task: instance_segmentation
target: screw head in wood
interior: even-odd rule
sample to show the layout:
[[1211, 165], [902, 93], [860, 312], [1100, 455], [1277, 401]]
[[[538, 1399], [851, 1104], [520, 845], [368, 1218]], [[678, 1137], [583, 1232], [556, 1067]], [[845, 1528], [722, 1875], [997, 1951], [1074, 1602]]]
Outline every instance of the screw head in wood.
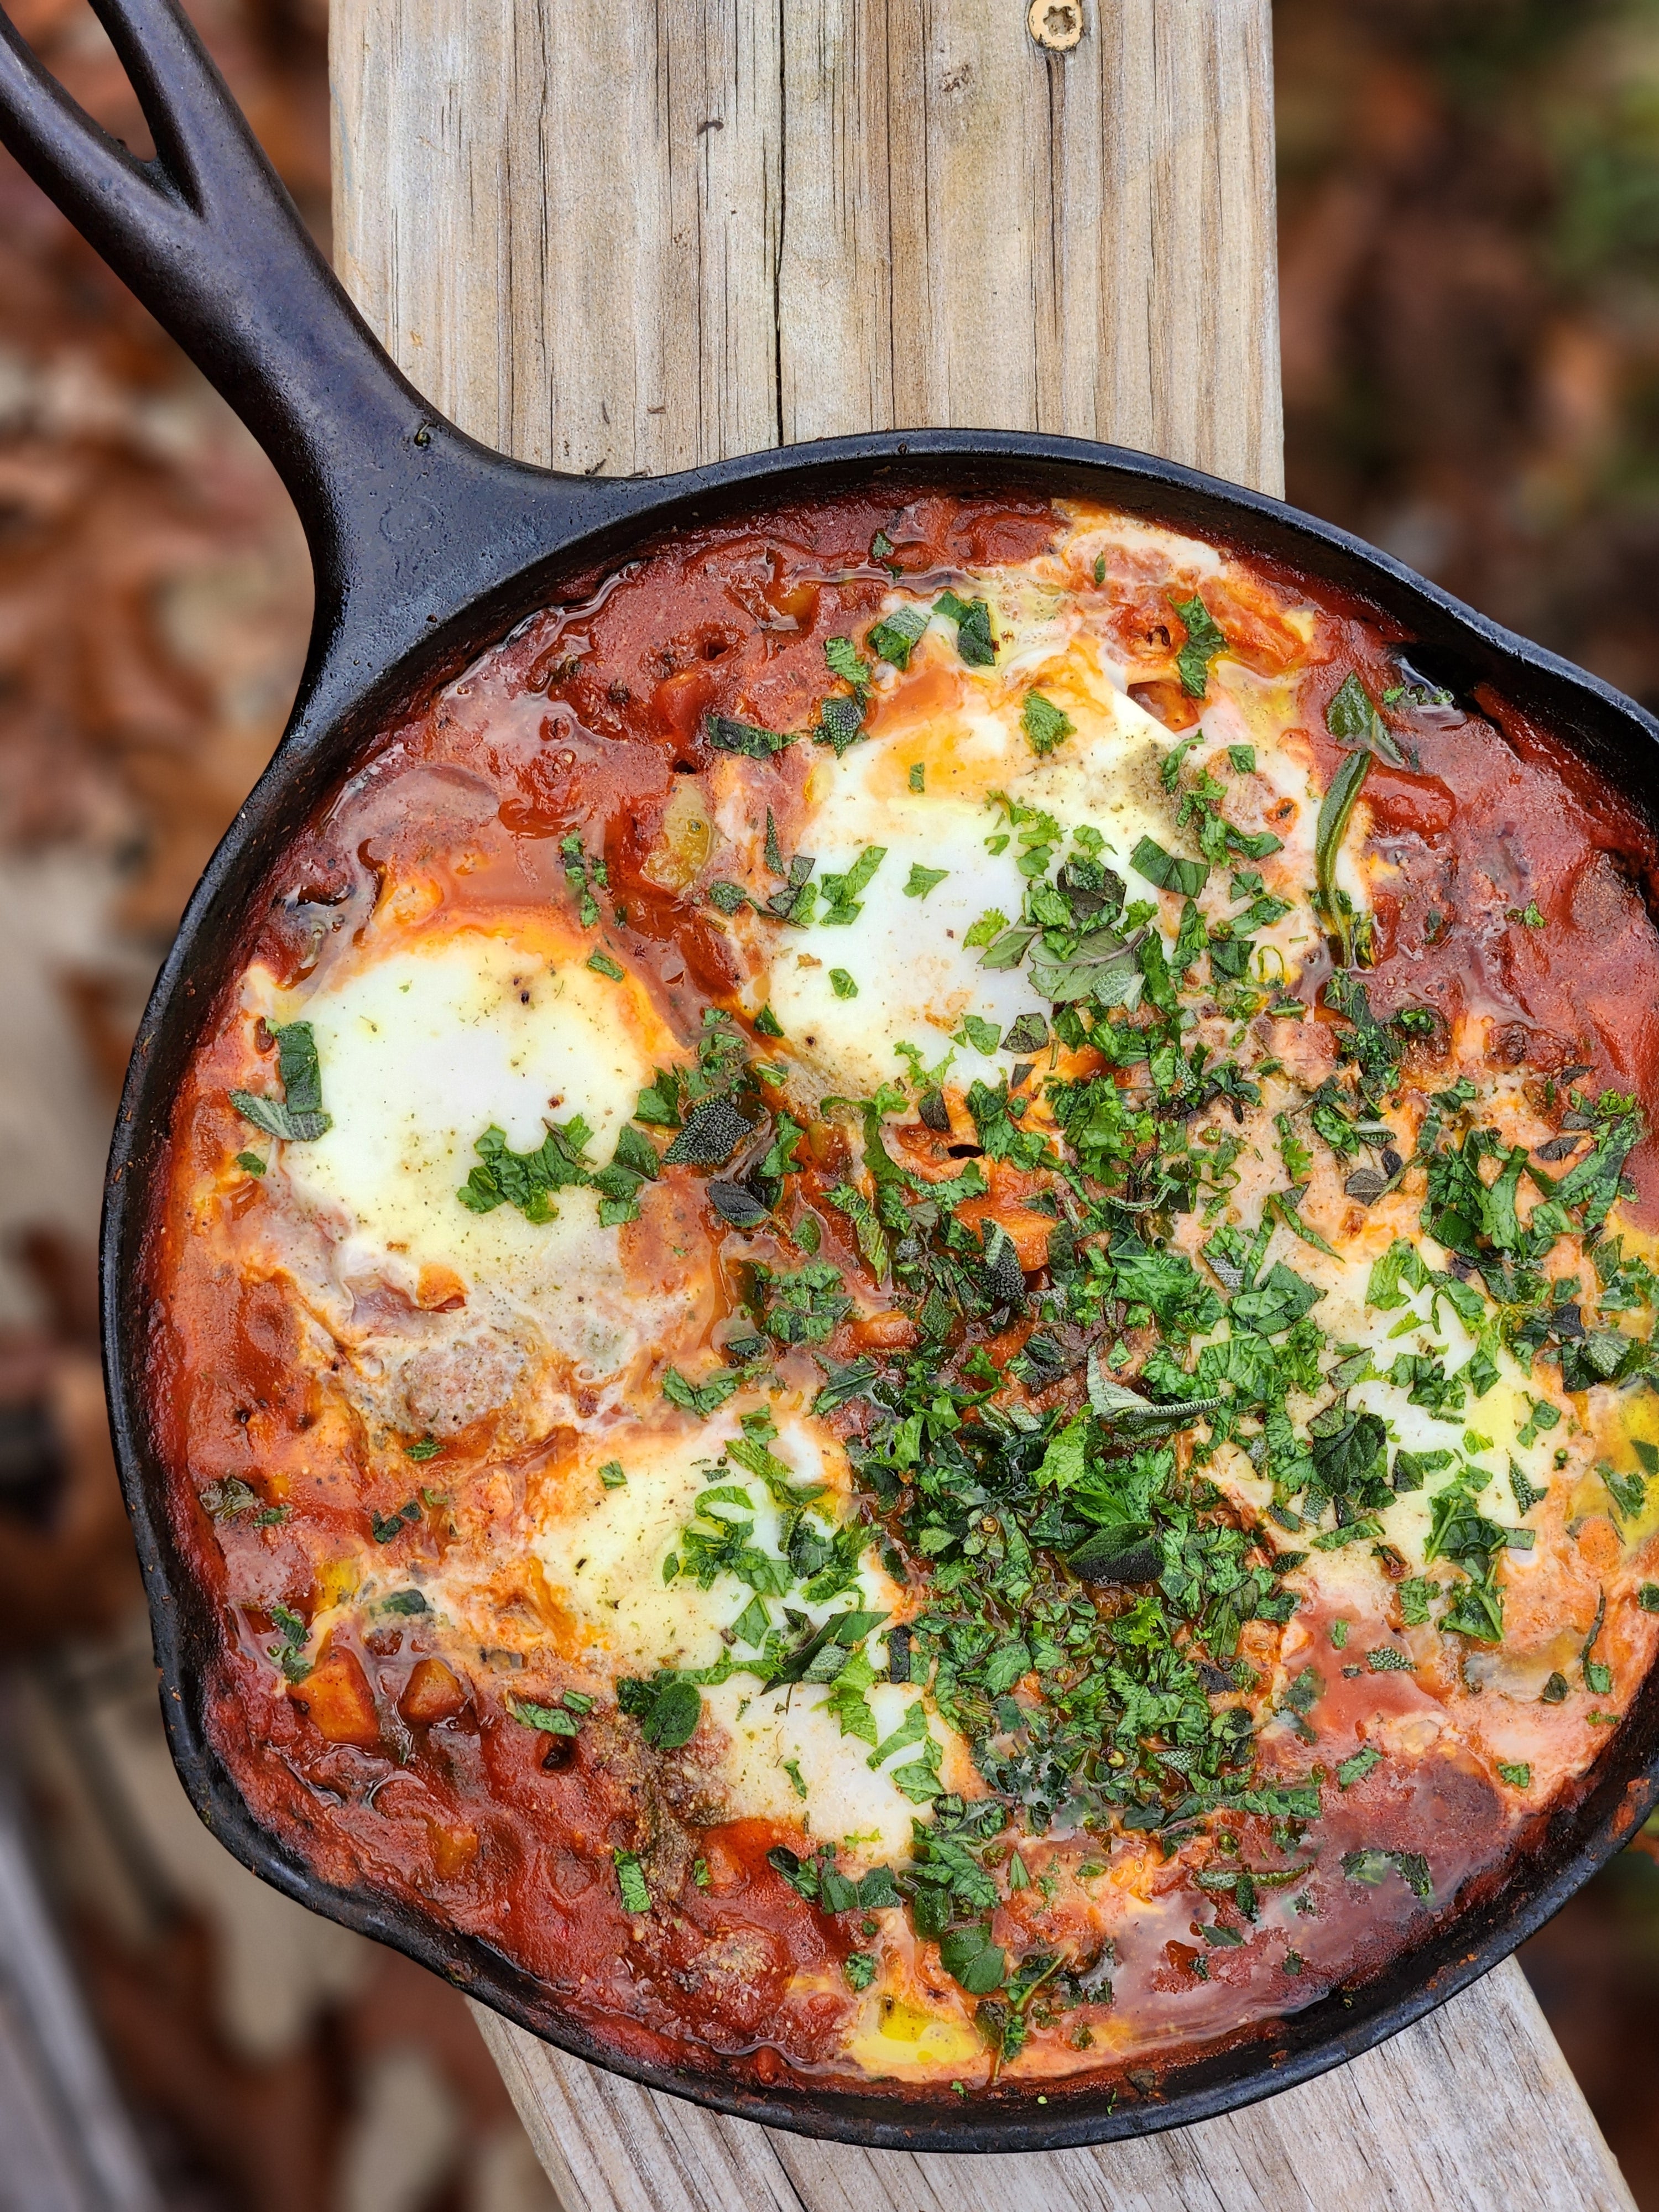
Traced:
[[1032, 39], [1047, 52], [1069, 52], [1081, 41], [1085, 26], [1082, 0], [1031, 0], [1028, 13], [1028, 27]]

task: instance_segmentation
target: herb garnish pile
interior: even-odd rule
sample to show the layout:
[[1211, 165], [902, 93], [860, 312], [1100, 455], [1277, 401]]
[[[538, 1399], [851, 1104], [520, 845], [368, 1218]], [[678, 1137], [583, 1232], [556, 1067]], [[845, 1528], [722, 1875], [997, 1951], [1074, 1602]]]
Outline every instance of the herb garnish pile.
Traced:
[[[775, 1020], [708, 1013], [694, 1066], [656, 1074], [607, 1168], [592, 1165], [579, 1118], [521, 1156], [489, 1130], [461, 1200], [547, 1218], [560, 1188], [596, 1185], [608, 1221], [634, 1218], [640, 1188], [668, 1163], [702, 1171], [713, 1209], [739, 1236], [766, 1231], [799, 1263], [738, 1255], [746, 1303], [711, 1374], [665, 1374], [664, 1396], [702, 1419], [776, 1381], [776, 1362], [810, 1354], [823, 1376], [812, 1408], [842, 1431], [858, 1494], [843, 1520], [776, 1455], [770, 1412], [744, 1411], [663, 1572], [745, 1584], [750, 1595], [715, 1666], [622, 1682], [618, 1699], [660, 1749], [690, 1740], [704, 1687], [737, 1674], [817, 1695], [918, 1809], [908, 1862], [843, 1875], [834, 1848], [772, 1853], [773, 1867], [814, 1907], [846, 1921], [853, 1988], [873, 1978], [867, 1914], [902, 1905], [1009, 2058], [1036, 2023], [1110, 1994], [1103, 1960], [1011, 1949], [994, 1934], [996, 1909], [1033, 1885], [1018, 1843], [1053, 1831], [1155, 1833], [1166, 1850], [1225, 1814], [1270, 1823], [1278, 1864], [1208, 1861], [1194, 1877], [1217, 1911], [1206, 1942], [1241, 1942], [1268, 1892], [1302, 1881], [1323, 1790], [1356, 1787], [1378, 1760], [1364, 1750], [1333, 1773], [1261, 1762], [1263, 1729], [1310, 1741], [1311, 1670], [1271, 1711], [1240, 1645], [1249, 1623], [1285, 1624], [1300, 1601], [1284, 1579], [1314, 1552], [1365, 1544], [1391, 1563], [1380, 1514], [1403, 1492], [1431, 1490], [1430, 1574], [1394, 1574], [1402, 1621], [1487, 1645], [1503, 1639], [1502, 1553], [1534, 1542], [1524, 1520], [1547, 1487], [1483, 1464], [1478, 1409], [1507, 1351], [1526, 1371], [1552, 1362], [1566, 1392], [1650, 1377], [1654, 1275], [1605, 1230], [1644, 1121], [1634, 1098], [1559, 1085], [1559, 1134], [1533, 1153], [1501, 1138], [1466, 1077], [1420, 1096], [1439, 1018], [1425, 1008], [1376, 1017], [1366, 982], [1372, 924], [1337, 882], [1338, 860], [1373, 757], [1405, 758], [1364, 684], [1350, 676], [1327, 718], [1346, 754], [1324, 798], [1304, 906], [1331, 958], [1322, 1000], [1339, 1042], [1336, 1071], [1270, 1117], [1263, 1085], [1295, 1084], [1251, 1024], [1313, 1012], [1261, 936], [1292, 909], [1258, 872], [1280, 840], [1235, 826], [1220, 767], [1251, 771], [1247, 746], [1194, 768], [1194, 732], [1164, 759], [1182, 852], [1143, 836], [1120, 874], [1098, 834], [1001, 796], [999, 819], [1027, 886], [1017, 916], [988, 911], [967, 937], [988, 969], [1023, 969], [1041, 1006], [978, 1048], [1022, 1056], [1006, 1077], [954, 1091], [908, 1048], [909, 1078], [864, 1099], [804, 1102]], [[1370, 1270], [1367, 1304], [1426, 1333], [1445, 1306], [1475, 1343], [1461, 1369], [1434, 1351], [1402, 1351], [1383, 1369], [1367, 1348], [1331, 1342], [1297, 1249], [1336, 1255], [1302, 1209], [1314, 1170], [1328, 1163], [1360, 1206], [1406, 1190], [1445, 1268], [1402, 1238]], [[792, 928], [849, 924], [883, 851], [814, 884], [811, 861], [785, 863], [769, 820], [769, 899], [720, 883], [707, 896]], [[851, 640], [832, 640], [829, 667], [841, 683], [812, 729], [788, 736], [717, 718], [704, 734], [714, 749], [765, 758], [805, 738], [842, 752], [862, 736], [871, 665]], [[1000, 1161], [1024, 1172], [1024, 1209], [1049, 1220], [1044, 1265], [1029, 1270], [994, 1218], [962, 1218]], [[1351, 1394], [1381, 1374], [1448, 1430], [1443, 1449], [1407, 1450]], [[1225, 1221], [1243, 1151], [1266, 1138], [1285, 1170], [1252, 1228]], [[1182, 684], [1200, 699], [1227, 640], [1198, 598], [1182, 605]], [[1348, 1880], [1432, 1894], [1429, 1867], [1414, 1854], [1364, 1850], [1344, 1860]], [[1231, 1443], [1271, 1483], [1271, 1508], [1255, 1521], [1210, 1479], [1217, 1453]], [[995, 659], [990, 609], [946, 592], [936, 604], [970, 666]], [[919, 1601], [902, 1627], [860, 1604], [860, 1562], [872, 1551]], [[968, 1801], [945, 1791], [930, 1710], [965, 1740], [988, 1795]], [[863, 648], [902, 669], [930, 615], [920, 606], [884, 617]], [[906, 1317], [906, 1348], [872, 1353], [838, 1339], [851, 1317], [881, 1309]], [[1068, 716], [1032, 692], [1021, 724], [1039, 756], [1073, 734]], [[903, 1726], [881, 1738], [867, 1693], [879, 1679], [915, 1686]], [[1613, 1510], [1627, 1522], [1644, 1508], [1647, 1476], [1606, 1474]], [[894, 1134], [904, 1123], [954, 1139], [948, 1170]], [[776, 1551], [756, 1540], [755, 1485], [782, 1511]], [[1564, 1238], [1584, 1255], [1589, 1279], [1546, 1267]], [[1521, 1442], [1533, 1444], [1561, 1419], [1541, 1394]], [[1363, 1656], [1374, 1674], [1413, 1663], [1386, 1644]], [[1590, 1638], [1579, 1687], [1606, 1694]], [[815, 1120], [835, 1125], [836, 1144], [808, 1145]], [[854, 1600], [816, 1625], [802, 1607]], [[1518, 1517], [1493, 1517], [1504, 1480]]]

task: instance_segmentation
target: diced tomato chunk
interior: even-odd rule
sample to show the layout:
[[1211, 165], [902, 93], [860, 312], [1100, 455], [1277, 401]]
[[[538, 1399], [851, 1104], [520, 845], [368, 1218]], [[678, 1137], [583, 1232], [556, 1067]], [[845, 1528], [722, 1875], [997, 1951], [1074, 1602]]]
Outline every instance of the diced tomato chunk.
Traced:
[[330, 1650], [302, 1682], [294, 1686], [289, 1694], [327, 1741], [371, 1749], [380, 1747], [382, 1734], [374, 1695], [361, 1662], [352, 1652]]
[[420, 1660], [413, 1668], [398, 1704], [402, 1717], [413, 1725], [429, 1724], [449, 1718], [461, 1711], [466, 1701], [466, 1692], [453, 1671], [441, 1661], [430, 1657]]

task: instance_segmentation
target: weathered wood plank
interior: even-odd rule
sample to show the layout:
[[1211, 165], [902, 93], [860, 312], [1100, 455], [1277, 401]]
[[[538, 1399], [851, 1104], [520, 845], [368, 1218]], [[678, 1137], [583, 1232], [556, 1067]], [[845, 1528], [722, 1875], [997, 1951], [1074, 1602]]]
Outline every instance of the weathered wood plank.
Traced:
[[[337, 250], [342, 275], [413, 381], [474, 434], [527, 458], [599, 472], [658, 472], [783, 441], [915, 423], [1042, 428], [1137, 445], [1274, 491], [1281, 483], [1274, 249], [1269, 0], [1085, 0], [1085, 35], [1064, 56], [1038, 51], [1021, 0], [660, 0], [604, 11], [587, 0], [516, 0], [463, 9], [432, 0], [334, 0]], [[580, 2066], [481, 2011], [478, 2020], [568, 2212], [725, 2212], [737, 2205], [793, 2212], [1413, 2212], [1442, 2203], [1487, 2212], [1629, 2212], [1631, 2200], [1517, 1969], [1507, 1966], [1430, 2020], [1337, 2074], [1208, 2125], [1096, 2152], [994, 2160], [922, 2158], [817, 2144], [720, 2118]]]
[[448, 416], [488, 442], [547, 465], [614, 474], [658, 473], [704, 455], [740, 452], [777, 442], [775, 343], [771, 310], [779, 227], [779, 70], [777, 10], [757, 0], [607, 9], [555, 0], [457, 9], [427, 0], [351, 0], [332, 15], [337, 264], [347, 285], [408, 374]]
[[477, 2006], [473, 2008], [567, 2212], [726, 2212], [732, 2206], [799, 2212], [1413, 2212], [1455, 2204], [1462, 2212], [1632, 2212], [1632, 2202], [1518, 1968], [1510, 1963], [1394, 2041], [1322, 2080], [1201, 2126], [1091, 2151], [981, 2158], [866, 2151], [773, 2132], [628, 2086], [555, 2051]]
[[410, 377], [465, 428], [526, 458], [595, 472], [658, 472], [785, 441], [917, 423], [1044, 428], [1135, 444], [1270, 489], [1280, 483], [1268, 0], [1105, 0], [1073, 52], [1044, 54], [1029, 37], [1020, 0], [715, 0], [608, 10], [568, 0], [456, 9], [433, 0], [343, 0], [334, 12], [337, 260], [348, 283]]

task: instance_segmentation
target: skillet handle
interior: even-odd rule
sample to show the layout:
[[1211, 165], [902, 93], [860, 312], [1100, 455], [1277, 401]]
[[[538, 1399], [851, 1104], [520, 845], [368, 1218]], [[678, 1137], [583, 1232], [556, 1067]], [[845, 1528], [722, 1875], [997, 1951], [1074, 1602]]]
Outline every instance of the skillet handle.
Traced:
[[246, 423], [276, 466], [305, 525], [317, 578], [317, 613], [302, 698], [316, 709], [324, 674], [383, 665], [565, 536], [608, 517], [620, 489], [524, 466], [475, 443], [436, 414], [386, 355], [328, 267], [177, 0], [90, 0], [134, 86], [158, 150], [142, 161], [102, 129], [44, 69], [0, 8], [0, 139], [175, 338]]

